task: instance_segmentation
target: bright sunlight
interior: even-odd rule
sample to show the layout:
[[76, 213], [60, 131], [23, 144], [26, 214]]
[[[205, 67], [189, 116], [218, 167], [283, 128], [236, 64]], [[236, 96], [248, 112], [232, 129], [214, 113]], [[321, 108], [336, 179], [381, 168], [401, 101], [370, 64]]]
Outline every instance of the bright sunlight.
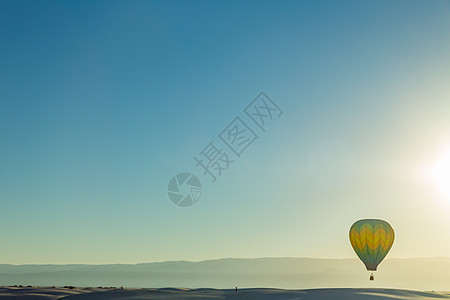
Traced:
[[438, 160], [432, 171], [432, 175], [435, 182], [439, 187], [446, 195], [450, 197], [450, 149], [442, 158]]

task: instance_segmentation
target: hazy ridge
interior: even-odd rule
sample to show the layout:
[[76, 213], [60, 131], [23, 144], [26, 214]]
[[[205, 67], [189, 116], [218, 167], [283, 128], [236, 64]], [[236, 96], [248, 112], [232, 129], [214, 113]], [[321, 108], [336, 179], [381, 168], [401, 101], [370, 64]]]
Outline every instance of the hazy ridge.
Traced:
[[450, 290], [450, 258], [437, 257], [428, 258], [388, 259], [381, 264], [373, 282], [368, 281], [369, 274], [359, 260], [353, 259], [274, 258], [238, 259], [234, 258], [200, 261], [202, 262], [173, 261], [152, 263], [130, 264], [92, 265], [75, 264], [69, 265], [12, 265], [4, 264], [0, 265], [0, 285], [62, 286], [67, 285], [96, 287], [102, 286], [153, 287], [187, 287], [192, 288], [209, 287], [213, 288], [256, 287], [293, 288], [297, 289], [332, 287], [376, 287], [401, 288], [419, 290]]

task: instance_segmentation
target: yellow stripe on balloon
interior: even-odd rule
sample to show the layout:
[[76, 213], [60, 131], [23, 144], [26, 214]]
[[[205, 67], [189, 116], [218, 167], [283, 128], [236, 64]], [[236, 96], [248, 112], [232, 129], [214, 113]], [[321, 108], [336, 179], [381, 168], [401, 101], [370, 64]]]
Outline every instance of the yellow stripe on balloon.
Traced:
[[360, 234], [357, 232], [355, 232], [355, 237], [356, 245], [358, 248], [358, 249], [362, 250], [363, 248], [362, 244], [361, 243]]
[[374, 237], [374, 243], [373, 247], [375, 247], [372, 249], [375, 249], [379, 247], [380, 245], [382, 232], [386, 233], [385, 232], [384, 229], [380, 228], [375, 232]]
[[393, 243], [394, 237], [394, 232], [391, 230], [387, 235], [387, 237], [385, 247], [383, 247], [384, 250], [388, 249], [391, 245]]
[[364, 226], [359, 233], [354, 227], [350, 233], [350, 241], [353, 247], [363, 250], [366, 245], [367, 245], [369, 249], [374, 250], [381, 246], [385, 250], [389, 248], [392, 240], [393, 240], [393, 230], [386, 234], [386, 230], [384, 228], [380, 228], [374, 233], [368, 228]]
[[374, 248], [374, 236], [372, 231], [367, 228], [364, 228], [364, 234], [366, 243], [369, 248], [373, 250]]
[[387, 242], [386, 244], [387, 237], [387, 234], [385, 230], [381, 230], [383, 231], [380, 231], [380, 246], [384, 249], [386, 249]]
[[366, 235], [367, 230], [368, 229], [364, 228], [360, 231], [359, 236], [360, 234], [361, 249], [365, 247], [367, 243], [367, 233]]
[[350, 233], [350, 240], [353, 248], [355, 248], [362, 249], [360, 243], [359, 239], [359, 235], [357, 231], [353, 228]]

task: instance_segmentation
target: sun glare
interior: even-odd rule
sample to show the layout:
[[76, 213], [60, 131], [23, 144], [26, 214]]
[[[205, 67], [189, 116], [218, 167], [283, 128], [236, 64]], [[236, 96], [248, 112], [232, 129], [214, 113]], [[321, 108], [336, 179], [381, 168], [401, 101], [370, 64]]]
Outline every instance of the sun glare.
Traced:
[[438, 161], [433, 169], [432, 175], [435, 182], [439, 187], [446, 195], [446, 196], [450, 197], [450, 151], [445, 155]]

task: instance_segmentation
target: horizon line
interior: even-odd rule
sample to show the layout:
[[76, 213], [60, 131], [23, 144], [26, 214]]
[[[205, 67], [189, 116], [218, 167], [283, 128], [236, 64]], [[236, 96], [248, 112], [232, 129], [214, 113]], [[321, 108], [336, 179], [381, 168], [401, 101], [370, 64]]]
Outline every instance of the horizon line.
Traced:
[[[4, 263], [0, 263], [0, 265], [19, 266], [59, 266], [78, 265], [101, 266], [124, 265], [156, 264], [159, 263], [182, 262], [195, 263], [223, 260], [228, 260], [232, 259], [237, 260], [245, 260], [268, 259], [299, 259], [322, 260], [358, 260], [357, 257], [331, 258], [317, 257], [276, 257], [278, 256], [271, 257], [265, 256], [267, 257], [228, 257], [218, 258], [199, 260], [182, 260], [184, 259], [177, 260], [155, 261], [146, 262], [128, 263], [102, 263], [98, 264], [92, 263], [26, 263], [22, 264]], [[391, 260], [424, 259], [436, 259], [441, 258], [446, 259], [450, 259], [450, 256], [421, 256], [419, 257], [391, 257], [385, 259], [387, 260]]]

